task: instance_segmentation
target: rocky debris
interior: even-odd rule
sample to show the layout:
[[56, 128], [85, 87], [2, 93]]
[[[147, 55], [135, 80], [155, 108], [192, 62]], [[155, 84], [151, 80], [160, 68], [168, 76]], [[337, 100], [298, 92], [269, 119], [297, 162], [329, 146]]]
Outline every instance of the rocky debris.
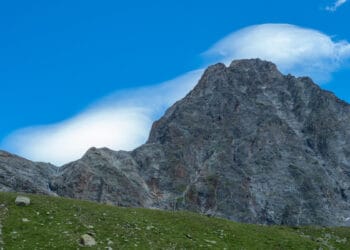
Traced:
[[0, 250], [3, 250], [4, 244], [2, 236], [2, 230], [3, 228], [2, 223], [8, 211], [7, 206], [6, 208], [5, 204], [0, 204]]
[[29, 197], [21, 196], [17, 196], [15, 200], [15, 204], [18, 206], [29, 206], [30, 204], [30, 199]]
[[213, 65], [207, 69], [197, 85], [188, 95], [168, 109], [162, 118], [153, 124], [148, 141], [143, 145], [131, 152], [92, 148], [79, 160], [65, 165], [59, 169], [49, 164], [31, 162], [0, 150], [0, 191], [16, 191], [52, 194], [124, 206], [136, 206], [174, 210], [189, 210], [212, 216], [218, 216], [241, 222], [265, 224], [350, 226], [350, 220], [345, 219], [350, 215], [350, 105], [340, 100], [330, 92], [322, 90], [308, 78], [281, 74], [273, 63], [255, 59], [233, 61], [228, 68], [223, 64]]
[[80, 240], [80, 244], [83, 246], [91, 247], [96, 245], [96, 241], [95, 240], [92, 236], [88, 234], [85, 234], [81, 236]]
[[347, 242], [347, 238], [341, 238], [337, 237], [336, 240], [337, 243], [344, 244]]
[[2, 225], [0, 222], [0, 250], [1, 250], [5, 249], [2, 247], [4, 247], [4, 243], [2, 237]]

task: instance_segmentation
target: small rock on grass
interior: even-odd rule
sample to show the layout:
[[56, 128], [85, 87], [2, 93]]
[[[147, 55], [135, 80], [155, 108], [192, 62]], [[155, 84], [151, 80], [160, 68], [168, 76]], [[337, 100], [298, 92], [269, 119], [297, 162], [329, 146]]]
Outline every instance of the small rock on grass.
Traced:
[[216, 244], [217, 242], [213, 240], [209, 240], [205, 239], [205, 242], [212, 244]]
[[18, 206], [29, 206], [30, 204], [30, 199], [29, 197], [21, 196], [17, 196], [15, 200], [15, 204]]
[[85, 234], [81, 236], [80, 241], [81, 245], [91, 247], [89, 246], [93, 246], [96, 245], [96, 241], [95, 240], [92, 236], [88, 234]]

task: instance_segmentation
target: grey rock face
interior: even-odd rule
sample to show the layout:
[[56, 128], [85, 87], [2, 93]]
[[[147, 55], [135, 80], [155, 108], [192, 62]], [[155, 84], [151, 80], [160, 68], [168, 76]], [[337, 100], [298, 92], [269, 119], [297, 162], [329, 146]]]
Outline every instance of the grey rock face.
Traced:
[[53, 195], [56, 194], [52, 192], [49, 187], [49, 179], [54, 177], [59, 169], [51, 164], [33, 162], [9, 153], [4, 151], [0, 151], [0, 191], [10, 191]]
[[350, 192], [349, 166], [350, 120], [350, 107], [330, 93], [322, 90], [309, 79], [282, 75], [273, 64], [259, 60], [235, 61], [228, 67], [220, 63], [209, 68], [193, 91], [167, 111], [163, 118], [154, 123], [148, 143], [159, 144], [164, 153], [164, 160], [159, 168], [159, 189], [172, 193], [162, 206], [170, 205], [172, 199], [176, 208], [185, 209], [226, 217], [233, 220], [252, 223], [285, 224], [307, 224], [336, 225], [345, 224], [344, 219], [350, 216], [349, 196]]
[[80, 160], [67, 164], [60, 169], [60, 174], [50, 182], [50, 186], [51, 190], [55, 191], [58, 195], [91, 200], [123, 206], [141, 206], [146, 207], [150, 205], [151, 201], [147, 186], [144, 180], [138, 171], [136, 162], [128, 152], [121, 151], [117, 152], [105, 148], [101, 149], [91, 148]]
[[[96, 149], [89, 150], [82, 159], [64, 166], [56, 173], [54, 169], [46, 172], [33, 163], [20, 159], [36, 170], [43, 185], [49, 183], [49, 191], [59, 195], [127, 206], [139, 206], [166, 209], [189, 210], [242, 222], [269, 224], [308, 225], [350, 225], [350, 105], [336, 98], [332, 93], [322, 90], [309, 79], [282, 75], [274, 64], [256, 59], [235, 61], [228, 67], [222, 64], [217, 64], [208, 68], [196, 87], [184, 98], [173, 105], [162, 118], [154, 123], [147, 143], [131, 152]], [[15, 176], [19, 170], [18, 158], [7, 159], [7, 175]], [[1, 179], [4, 167], [1, 162], [0, 183], [12, 190], [12, 184]]]

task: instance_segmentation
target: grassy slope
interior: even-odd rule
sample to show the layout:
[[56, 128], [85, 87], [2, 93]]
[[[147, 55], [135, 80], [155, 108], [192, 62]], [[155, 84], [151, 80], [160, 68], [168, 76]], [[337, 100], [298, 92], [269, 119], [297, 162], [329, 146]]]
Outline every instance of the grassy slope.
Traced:
[[[43, 196], [31, 195], [32, 204], [27, 207], [18, 207], [13, 203], [17, 194], [5, 193], [0, 194], [0, 222], [3, 226], [2, 236], [6, 249], [80, 249], [79, 242], [80, 235], [87, 233], [94, 234], [97, 242], [95, 249], [106, 249], [107, 245], [114, 249], [198, 249], [202, 248], [225, 249], [317, 249], [321, 248], [326, 249], [350, 249], [350, 228], [327, 228], [297, 227], [293, 228], [274, 226], [262, 226], [236, 223], [221, 219], [211, 218], [188, 212], [168, 212], [144, 209], [121, 208], [89, 202]], [[8, 211], [4, 216], [5, 208], [1, 204], [5, 204]], [[23, 222], [23, 218], [28, 218], [29, 222]]]

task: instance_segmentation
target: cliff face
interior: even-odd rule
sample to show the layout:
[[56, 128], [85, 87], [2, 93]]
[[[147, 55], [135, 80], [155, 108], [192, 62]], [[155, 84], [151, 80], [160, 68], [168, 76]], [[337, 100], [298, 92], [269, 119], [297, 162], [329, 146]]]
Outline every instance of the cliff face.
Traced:
[[[154, 207], [164, 209], [185, 209], [227, 218], [237, 221], [254, 223], [300, 225], [310, 224], [325, 225], [350, 225], [350, 131], [350, 106], [336, 98], [332, 93], [322, 90], [308, 78], [298, 78], [282, 75], [273, 63], [255, 59], [233, 61], [229, 67], [219, 64], [209, 67], [195, 88], [183, 99], [174, 104], [161, 119], [154, 123], [147, 143], [131, 152], [117, 152], [107, 149], [90, 149], [82, 159], [66, 165], [54, 174], [49, 171], [38, 178], [48, 185], [48, 192], [53, 192], [59, 195], [111, 203], [126, 206]], [[17, 171], [18, 166], [8, 162], [5, 169], [2, 155], [0, 155], [0, 174], [6, 170], [11, 175]], [[14, 187], [7, 183], [8, 190]], [[0, 175], [0, 183], [4, 182]]]
[[151, 200], [149, 196], [148, 187], [140, 173], [137, 165], [135, 161], [129, 153], [120, 151], [116, 152], [106, 148], [102, 149], [91, 148], [80, 160], [68, 164], [62, 167], [59, 175], [51, 180], [50, 185], [51, 190], [55, 191], [58, 195], [81, 199], [86, 199], [106, 203], [124, 206], [136, 206], [147, 207], [151, 204]]
[[[244, 60], [233, 62], [228, 68], [221, 64], [215, 65], [209, 68], [193, 91], [167, 111], [163, 118], [153, 124], [148, 144], [160, 145], [164, 156], [153, 164], [159, 164], [158, 188], [171, 193], [170, 199], [174, 200], [177, 208], [186, 209], [227, 217], [233, 220], [256, 223], [291, 224], [339, 224], [350, 215], [349, 197], [350, 117], [350, 107], [330, 93], [322, 90], [309, 79], [282, 75], [276, 68], [274, 64], [258, 60]], [[153, 166], [145, 161], [142, 152], [144, 146], [134, 152], [140, 165]]]

